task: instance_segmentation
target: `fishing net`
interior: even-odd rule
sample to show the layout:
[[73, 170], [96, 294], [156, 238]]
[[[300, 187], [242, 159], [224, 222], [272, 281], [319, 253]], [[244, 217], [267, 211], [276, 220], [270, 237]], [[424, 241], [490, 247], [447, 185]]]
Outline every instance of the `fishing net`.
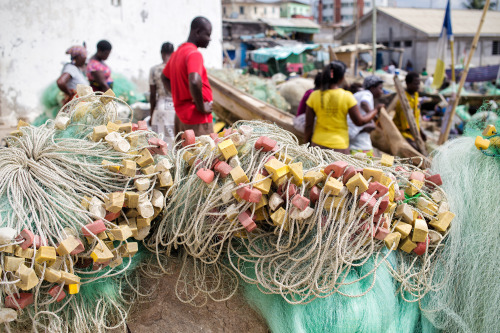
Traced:
[[212, 75], [236, 88], [249, 94], [258, 99], [274, 106], [283, 111], [289, 111], [290, 107], [289, 103], [282, 96], [278, 91], [276, 86], [272, 80], [264, 79], [254, 75], [246, 74], [242, 75], [238, 70], [230, 69], [212, 69], [208, 72]]
[[118, 100], [111, 94], [97, 95], [87, 87], [77, 94], [82, 95], [65, 105], [56, 118], [36, 127], [20, 122], [18, 129], [5, 139], [9, 147], [1, 148], [0, 173], [0, 255], [2, 274], [0, 297], [5, 306], [2, 310], [11, 320], [17, 316], [18, 320], [5, 326], [7, 332], [29, 327], [34, 331], [66, 332], [94, 332], [124, 326], [130, 304], [140, 295], [148, 295], [149, 291], [141, 289], [138, 273], [153, 276], [159, 274], [150, 263], [147, 255], [139, 252], [139, 244], [149, 233], [151, 220], [160, 216], [164, 203], [165, 182], [170, 163], [165, 155], [166, 144], [154, 132], [148, 131], [144, 124], [140, 127], [117, 117]]
[[[65, 96], [63, 92], [57, 86], [56, 82], [52, 82], [42, 93], [41, 102], [44, 111], [32, 122], [32, 125], [37, 126], [43, 125], [47, 120], [55, 118], [62, 107]], [[121, 74], [113, 72], [112, 77], [114, 81], [113, 90], [116, 96], [121, 100], [129, 104], [133, 104], [137, 102], [145, 102], [146, 100], [144, 94], [139, 91], [134, 83]], [[123, 105], [121, 102], [117, 107]]]
[[[178, 146], [173, 151], [176, 163], [174, 181], [162, 221], [155, 223], [149, 245], [168, 249], [183, 247], [184, 263], [176, 288], [177, 294], [182, 301], [198, 305], [204, 304], [208, 299], [223, 300], [233, 296], [241, 278], [266, 293], [278, 294], [289, 304], [304, 304], [336, 294], [351, 297], [366, 296], [374, 287], [377, 280], [377, 269], [384, 264], [398, 284], [396, 290], [404, 301], [418, 302], [429, 292], [440, 287], [432, 281], [448, 226], [435, 225], [441, 213], [448, 213], [445, 193], [437, 185], [438, 179], [414, 165], [408, 160], [374, 160], [362, 155], [356, 158], [331, 151], [299, 145], [296, 136], [274, 125], [257, 121], [239, 121], [223, 132], [222, 137], [202, 136], [182, 147]], [[230, 176], [222, 170], [227, 164], [231, 170]], [[272, 150], [262, 142], [274, 142]], [[418, 237], [421, 227], [428, 230]], [[361, 287], [349, 288], [358, 282]], [[392, 263], [386, 264], [392, 254]]]
[[[444, 281], [441, 289], [430, 294], [425, 305], [426, 314], [435, 326], [447, 332], [497, 332], [500, 325], [498, 311], [494, 305], [500, 301], [499, 266], [498, 218], [500, 210], [496, 197], [496, 187], [500, 182], [500, 161], [498, 155], [498, 137], [495, 128], [499, 128], [500, 122], [490, 122], [491, 117], [468, 122], [464, 137], [448, 142], [439, 149], [433, 160], [432, 170], [441, 174], [443, 181], [443, 188], [449, 195], [449, 203], [451, 208], [458, 216], [450, 228], [449, 237], [441, 255], [441, 267], [435, 279]], [[492, 109], [491, 105], [485, 104], [480, 110], [498, 115], [499, 110]], [[482, 145], [477, 137], [489, 140], [489, 147]], [[475, 145], [479, 144], [479, 150]]]

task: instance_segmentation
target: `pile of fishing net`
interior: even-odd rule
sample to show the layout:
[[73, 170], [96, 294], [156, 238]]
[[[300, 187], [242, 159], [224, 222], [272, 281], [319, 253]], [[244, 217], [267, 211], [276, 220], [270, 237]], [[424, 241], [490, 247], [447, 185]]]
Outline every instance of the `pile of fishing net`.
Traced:
[[8, 331], [30, 330], [57, 332], [94, 332], [124, 326], [129, 308], [139, 295], [148, 294], [139, 284], [138, 274], [154, 275], [159, 273], [149, 264], [148, 251], [141, 251], [139, 244], [149, 233], [151, 221], [161, 216], [166, 191], [172, 180], [169, 170], [172, 164], [166, 157], [166, 145], [155, 132], [148, 131], [145, 123], [133, 124], [117, 117], [117, 100], [111, 90], [103, 95], [96, 95], [89, 86], [79, 86], [78, 95], [60, 111], [55, 120], [50, 120], [38, 128], [20, 122], [16, 131], [6, 138], [8, 147], [0, 149], [0, 224], [1, 298], [0, 320]]
[[[500, 325], [500, 319], [496, 305], [500, 300], [499, 270], [500, 264], [500, 248], [498, 228], [498, 217], [500, 213], [497, 197], [497, 187], [500, 182], [500, 136], [497, 131], [500, 126], [499, 118], [500, 110], [494, 108], [486, 102], [479, 111], [487, 115], [482, 119], [475, 118], [469, 122], [462, 137], [449, 142], [442, 146], [434, 157], [432, 165], [432, 170], [441, 174], [443, 181], [443, 189], [448, 193], [450, 208], [457, 214], [449, 233], [449, 238], [441, 254], [441, 266], [437, 278], [446, 281], [438, 291], [429, 294], [425, 304], [426, 315], [436, 327], [446, 332], [497, 332]], [[493, 113], [496, 117], [486, 116]]]
[[[405, 301], [416, 302], [438, 287], [433, 278], [453, 214], [449, 211], [445, 193], [440, 188], [440, 177], [387, 155], [380, 160], [365, 158], [358, 159], [331, 151], [299, 145], [296, 136], [274, 125], [255, 121], [243, 121], [217, 135], [196, 137], [191, 133], [184, 133], [183, 147], [174, 151], [176, 161], [173, 194], [167, 202], [164, 218], [153, 226], [149, 246], [182, 247], [185, 252], [183, 267], [175, 290], [181, 300], [194, 304], [204, 304], [207, 299], [224, 300], [235, 294], [241, 277], [245, 282], [257, 285], [262, 292], [277, 294], [291, 304], [303, 304], [335, 294], [358, 298], [371, 292], [377, 281], [377, 270], [382, 264], [398, 285], [395, 290]], [[363, 288], [350, 287], [363, 280]]]
[[290, 107], [289, 103], [287, 102], [279, 92], [276, 86], [272, 80], [263, 78], [249, 74], [241, 74], [241, 70], [227, 69], [211, 69], [209, 73], [219, 79], [242, 91], [247, 93], [258, 99], [274, 106], [283, 111], [289, 111]]
[[197, 137], [187, 130], [171, 152], [157, 134], [148, 130], [144, 122], [133, 124], [117, 116], [117, 100], [110, 92], [100, 96], [85, 89], [60, 111], [56, 119], [36, 128], [22, 124], [7, 140], [0, 163], [0, 260], [2, 271], [0, 316], [8, 332], [28, 327], [35, 331], [104, 331], [113, 327], [124, 327], [130, 305], [140, 296], [152, 293], [140, 285], [142, 275], [157, 276], [169, 270], [168, 256], [174, 251], [182, 257], [182, 267], [175, 288], [179, 300], [201, 306], [209, 299], [220, 301], [233, 297], [242, 281], [247, 299], [262, 313], [273, 331], [433, 332], [435, 327], [449, 331], [491, 331], [500, 324], [493, 310], [500, 293], [494, 268], [500, 264], [495, 252], [499, 248], [494, 224], [499, 213], [493, 192], [500, 173], [498, 159], [484, 153], [496, 153], [496, 128], [476, 124], [490, 144], [478, 152], [471, 137], [453, 141], [438, 152], [430, 170], [415, 166], [414, 160], [346, 155], [299, 144], [294, 135], [274, 125], [258, 121], [242, 121], [218, 134]]

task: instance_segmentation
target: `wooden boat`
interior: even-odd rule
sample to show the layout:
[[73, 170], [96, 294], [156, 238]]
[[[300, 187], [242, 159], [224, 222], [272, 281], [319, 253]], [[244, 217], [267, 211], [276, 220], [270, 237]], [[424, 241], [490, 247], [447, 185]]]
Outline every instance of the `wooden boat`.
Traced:
[[[219, 119], [229, 124], [231, 124], [238, 120], [264, 120], [272, 122], [296, 135], [299, 141], [303, 143], [303, 133], [296, 130], [293, 126], [293, 121], [294, 115], [287, 113], [244, 92], [234, 87], [211, 75], [208, 75], [213, 94], [214, 106], [214, 111]], [[377, 129], [372, 137], [372, 144], [378, 149], [389, 154], [407, 158], [412, 157], [424, 157], [420, 153], [411, 147], [406, 141], [397, 129], [388, 114], [384, 111], [379, 118], [377, 125]]]
[[296, 135], [301, 140], [303, 140], [303, 133], [297, 131], [293, 126], [293, 115], [283, 111], [244, 92], [213, 76], [208, 75], [213, 94], [214, 106], [214, 110], [217, 116], [222, 120], [230, 124], [238, 120], [266, 120], [272, 122]]

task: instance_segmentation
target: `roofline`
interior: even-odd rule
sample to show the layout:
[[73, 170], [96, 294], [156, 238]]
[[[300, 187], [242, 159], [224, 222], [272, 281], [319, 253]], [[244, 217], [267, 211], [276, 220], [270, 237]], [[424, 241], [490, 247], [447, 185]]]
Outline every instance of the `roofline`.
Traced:
[[[402, 24], [410, 29], [420, 32], [425, 35], [429, 37], [439, 37], [440, 33], [434, 34], [436, 33], [428, 33], [413, 26], [404, 22], [396, 17], [387, 13], [384, 9], [387, 7], [377, 7], [377, 16], [381, 11], [381, 13], [397, 20]], [[337, 36], [337, 38], [342, 39], [348, 33], [355, 29], [355, 25], [354, 23], [350, 25]], [[368, 19], [372, 15], [373, 9], [372, 9], [360, 18], [360, 24]], [[467, 37], [474, 36], [476, 33], [464, 34], [458, 34], [454, 33], [454, 37]], [[481, 37], [499, 37], [500, 34], [491, 34], [481, 33]], [[467, 10], [457, 9], [452, 11], [469, 11]], [[418, 7], [414, 9], [419, 9]]]
[[[405, 26], [416, 31], [418, 31], [428, 36], [433, 36], [404, 22], [391, 15], [384, 11], [383, 10], [384, 7], [377, 7], [377, 15], [379, 15], [379, 11], [380, 12], [387, 16], [395, 19]], [[355, 24], [353, 23], [340, 33], [337, 37], [337, 38], [341, 39], [348, 33], [352, 30], [355, 29]], [[367, 20], [372, 14], [373, 10], [372, 8], [369, 12], [362, 16], [360, 20], [360, 24]]]

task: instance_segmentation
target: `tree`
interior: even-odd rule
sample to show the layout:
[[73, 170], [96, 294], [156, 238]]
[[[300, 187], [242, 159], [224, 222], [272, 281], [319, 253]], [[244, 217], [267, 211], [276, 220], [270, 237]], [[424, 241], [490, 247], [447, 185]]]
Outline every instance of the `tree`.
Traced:
[[[470, 9], [483, 9], [485, 5], [485, 1], [487, 0], [467, 0], [466, 2], [462, 2], [462, 4], [465, 8]], [[489, 7], [491, 7], [488, 9], [492, 9], [492, 3], [490, 3]], [[496, 0], [498, 1], [500, 0]]]

